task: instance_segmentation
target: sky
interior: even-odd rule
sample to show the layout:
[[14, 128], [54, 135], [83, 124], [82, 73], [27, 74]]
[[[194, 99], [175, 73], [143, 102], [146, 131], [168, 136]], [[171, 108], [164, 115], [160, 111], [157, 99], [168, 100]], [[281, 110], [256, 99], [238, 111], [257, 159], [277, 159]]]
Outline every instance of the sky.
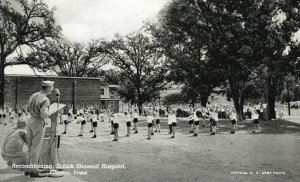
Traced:
[[47, 0], [49, 7], [55, 7], [57, 8], [54, 15], [57, 22], [62, 28], [62, 32], [64, 36], [72, 41], [85, 43], [98, 38], [103, 37], [110, 40], [116, 32], [124, 35], [137, 30], [141, 28], [145, 20], [155, 19], [158, 13], [169, 0]]
[[[171, 0], [44, 0], [51, 7], [49, 8], [56, 7], [54, 15], [57, 22], [56, 23], [62, 27], [62, 33], [64, 37], [74, 42], [87, 43], [94, 39], [103, 38], [109, 39], [113, 38], [114, 34], [117, 33], [124, 35], [137, 30], [141, 28], [144, 21], [156, 19], [159, 11], [163, 8], [166, 3], [171, 2]], [[23, 73], [34, 74], [28, 66], [22, 66], [14, 66], [14, 68], [6, 68], [5, 72], [6, 74]], [[300, 30], [296, 36], [299, 41], [300, 38]]]
[[[68, 39], [75, 42], [87, 43], [94, 39], [103, 38], [108, 39], [108, 40], [113, 38], [114, 34], [118, 33], [125, 35], [131, 32], [138, 30], [143, 26], [143, 22], [147, 20], [155, 20], [159, 12], [169, 0], [44, 0], [49, 6], [51, 8], [55, 7], [56, 9], [54, 15], [57, 24], [61, 26], [63, 36]], [[5, 74], [34, 74], [34, 73], [29, 66], [21, 65], [10, 67], [5, 68]]]

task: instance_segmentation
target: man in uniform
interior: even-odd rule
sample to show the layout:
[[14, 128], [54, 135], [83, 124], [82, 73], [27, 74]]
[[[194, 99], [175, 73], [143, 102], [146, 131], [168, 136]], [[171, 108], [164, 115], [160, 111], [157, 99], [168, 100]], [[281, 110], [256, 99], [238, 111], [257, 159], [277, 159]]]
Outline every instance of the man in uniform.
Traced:
[[[43, 81], [42, 83], [42, 87], [41, 91], [35, 93], [30, 96], [27, 109], [31, 116], [28, 123], [27, 128], [28, 151], [29, 159], [29, 164], [36, 165], [38, 164], [39, 155], [43, 144], [43, 142], [45, 131], [45, 127], [44, 129], [46, 119], [49, 117], [49, 111], [50, 101], [47, 95], [52, 94], [50, 93], [54, 90], [53, 89], [54, 82], [50, 81]], [[29, 173], [30, 177], [42, 177], [45, 175], [41, 173], [40, 173], [37, 168], [32, 168], [31, 170], [27, 169]]]

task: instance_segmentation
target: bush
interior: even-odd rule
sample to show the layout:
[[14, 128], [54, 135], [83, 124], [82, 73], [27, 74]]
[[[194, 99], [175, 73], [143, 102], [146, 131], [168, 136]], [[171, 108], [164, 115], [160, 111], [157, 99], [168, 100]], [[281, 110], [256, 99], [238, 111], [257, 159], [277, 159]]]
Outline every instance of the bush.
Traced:
[[[283, 90], [280, 96], [281, 100], [281, 103], [288, 102], [288, 99], [287, 90]], [[290, 98], [289, 98], [291, 102], [294, 97], [294, 93], [291, 91], [289, 92]]]
[[186, 111], [179, 109], [177, 109], [176, 113], [176, 117], [188, 117], [189, 115], [190, 114]]
[[[290, 102], [290, 107], [294, 109], [298, 109], [299, 108], [299, 104], [296, 102]], [[300, 102], [299, 100], [298, 102]]]

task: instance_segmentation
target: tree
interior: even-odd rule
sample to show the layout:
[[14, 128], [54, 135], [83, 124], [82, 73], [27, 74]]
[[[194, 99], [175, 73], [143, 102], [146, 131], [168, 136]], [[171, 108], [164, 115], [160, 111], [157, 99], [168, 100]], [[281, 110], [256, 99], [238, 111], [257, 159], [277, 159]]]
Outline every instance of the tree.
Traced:
[[209, 39], [200, 30], [202, 25], [197, 17], [185, 12], [190, 8], [189, 1], [173, 1], [170, 5], [163, 9], [160, 15], [159, 23], [148, 23], [148, 29], [150, 29], [152, 34], [159, 40], [160, 44], [164, 49], [166, 56], [168, 56], [170, 63], [170, 80], [185, 85], [182, 91], [184, 95], [186, 95], [189, 101], [194, 105], [194, 103], [200, 101], [202, 106], [206, 106], [207, 100], [213, 89], [221, 84], [224, 80], [222, 74], [222, 70], [218, 69], [218, 66], [212, 64], [208, 64], [209, 62], [207, 55], [207, 47], [205, 43]]
[[99, 78], [100, 77], [102, 78], [102, 82], [105, 82], [109, 84], [121, 85], [121, 84], [123, 81], [122, 77], [121, 79], [121, 74], [116, 70], [112, 68], [111, 69], [105, 70], [101, 70], [99, 74]]
[[[285, 0], [281, 1], [261, 0], [239, 1], [231, 0], [227, 1], [213, 0], [191, 0], [187, 1], [177, 0], [171, 3], [167, 8], [168, 14], [163, 18], [171, 20], [165, 25], [169, 27], [170, 32], [176, 32], [186, 42], [190, 42], [194, 39], [186, 36], [193, 34], [201, 40], [208, 59], [208, 65], [213, 65], [220, 70], [225, 79], [227, 79], [230, 91], [236, 111], [240, 119], [242, 119], [242, 113], [245, 96], [245, 92], [249, 84], [253, 84], [253, 78], [249, 75], [253, 75], [253, 71], [258, 70], [260, 74], [264, 73], [266, 82], [265, 87], [265, 95], [268, 106], [268, 115], [270, 119], [274, 116], [275, 96], [279, 93], [276, 88], [285, 73], [289, 71], [289, 61], [285, 60], [283, 53], [287, 45], [291, 43], [291, 37], [298, 30], [299, 20], [299, 1], [293, 1]], [[280, 15], [285, 17], [283, 21]], [[178, 16], [170, 16], [175, 14]]]
[[252, 38], [251, 41], [255, 43], [253, 47], [255, 54], [255, 59], [258, 60], [263, 68], [263, 74], [265, 78], [265, 95], [268, 106], [267, 111], [267, 119], [275, 118], [275, 97], [282, 92], [278, 88], [282, 83], [285, 75], [290, 72], [294, 72], [291, 66], [297, 60], [293, 59], [286, 59], [285, 51], [290, 44], [292, 51], [295, 47], [292, 39], [294, 34], [299, 30], [300, 18], [299, 9], [300, 11], [300, 5], [299, 1], [292, 1], [288, 0], [278, 1], [265, 0], [267, 1], [260, 1], [256, 3], [257, 7], [253, 12], [249, 14], [248, 18], [250, 22], [248, 28]]
[[163, 101], [162, 99], [164, 105], [167, 105], [168, 108], [170, 105], [183, 104], [184, 104], [187, 99], [182, 93], [174, 93], [172, 94], [166, 95], [163, 99]]
[[60, 26], [55, 25], [55, 21], [53, 16], [54, 12], [54, 9], [49, 9], [46, 3], [43, 2], [43, 0], [34, 0], [30, 1], [26, 0], [15, 0], [16, 5], [18, 5], [18, 8], [16, 8], [10, 3], [6, 0], [0, 2], [0, 106], [3, 107], [4, 103], [4, 88], [5, 86], [4, 81], [5, 79], [4, 70], [6, 66], [21, 64], [29, 64], [29, 62], [17, 60], [12, 58], [8, 60], [8, 56], [10, 56], [18, 50], [22, 50], [21, 46], [30, 47], [35, 47], [36, 42], [49, 38], [58, 37], [60, 30]]
[[[183, 82], [187, 84], [189, 89], [193, 88], [195, 94], [201, 95], [202, 105], [205, 105], [212, 89], [225, 83], [225, 79], [229, 80], [229, 84], [236, 110], [239, 116], [241, 112], [240, 91], [236, 83], [247, 80], [247, 76], [250, 70], [244, 66], [251, 52], [248, 48], [242, 44], [241, 36], [245, 33], [242, 27], [241, 20], [238, 16], [231, 14], [231, 12], [226, 12], [226, 8], [231, 9], [235, 2], [207, 1], [188, 1], [178, 0], [173, 2], [162, 12], [161, 25], [162, 32], [167, 31], [167, 33], [163, 33], [163, 43], [170, 46], [166, 48], [170, 50], [168, 55], [175, 59], [177, 63], [182, 62], [177, 73], [189, 73], [181, 78], [187, 78]], [[174, 52], [179, 54], [172, 56]], [[166, 40], [168, 37], [171, 41]]]
[[68, 41], [64, 39], [59, 39], [55, 40], [49, 41], [44, 42], [38, 46], [37, 50], [24, 58], [20, 57], [19, 59], [30, 62], [31, 66], [35, 67], [43, 71], [50, 70], [54, 72], [60, 76], [79, 77], [88, 76], [98, 76], [100, 68], [107, 63], [106, 56], [100, 52], [100, 41], [93, 41], [89, 43], [85, 47], [83, 44], [75, 43]]
[[130, 84], [134, 87], [134, 92], [136, 96], [137, 103], [140, 113], [142, 112], [142, 104], [149, 100], [153, 98], [158, 97], [159, 92], [158, 91], [162, 89], [165, 84], [164, 80], [168, 70], [164, 66], [164, 61], [163, 52], [161, 49], [152, 37], [144, 32], [144, 35], [141, 31], [129, 34], [124, 37], [117, 34], [113, 40], [108, 42], [104, 42], [105, 46], [104, 46], [103, 50], [112, 61], [113, 65], [117, 67], [119, 72], [125, 75]]

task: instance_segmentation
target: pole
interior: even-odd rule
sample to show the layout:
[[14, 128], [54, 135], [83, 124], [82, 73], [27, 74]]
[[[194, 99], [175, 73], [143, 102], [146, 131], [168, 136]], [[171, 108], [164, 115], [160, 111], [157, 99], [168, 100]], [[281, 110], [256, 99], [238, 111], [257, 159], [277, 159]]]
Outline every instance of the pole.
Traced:
[[290, 100], [289, 87], [289, 81], [287, 81], [287, 95], [288, 99], [287, 97], [288, 105], [288, 114], [290, 117]]

